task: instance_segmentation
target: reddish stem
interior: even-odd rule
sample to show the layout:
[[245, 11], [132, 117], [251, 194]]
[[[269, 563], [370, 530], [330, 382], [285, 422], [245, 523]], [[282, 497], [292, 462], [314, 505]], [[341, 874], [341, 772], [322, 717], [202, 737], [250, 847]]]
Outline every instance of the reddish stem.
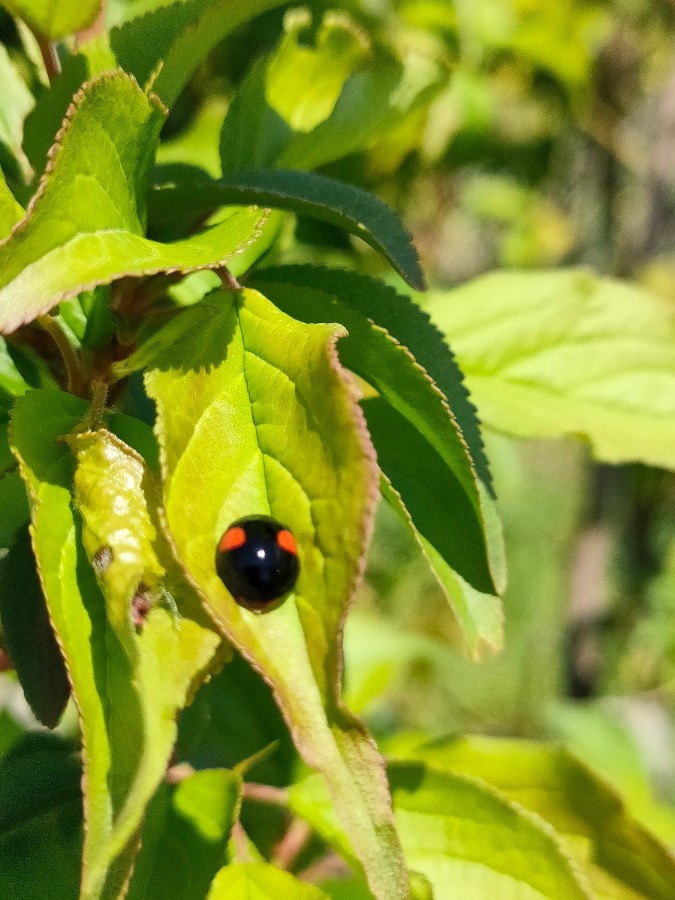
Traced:
[[165, 778], [166, 782], [170, 784], [178, 784], [193, 774], [195, 770], [189, 763], [179, 763], [172, 766], [167, 770]]
[[107, 0], [101, 0], [99, 13], [93, 23], [87, 28], [77, 33], [77, 42], [78, 49], [83, 44], [105, 32], [106, 22], [106, 12]]
[[56, 78], [60, 73], [61, 67], [55, 44], [43, 35], [35, 33], [36, 38], [44, 63], [50, 85], [53, 85]]
[[345, 878], [350, 874], [351, 870], [345, 860], [336, 853], [332, 851], [296, 875], [299, 880], [312, 883], [317, 883], [325, 880]]
[[288, 801], [288, 790], [268, 785], [246, 782], [243, 786], [242, 793], [245, 800], [283, 807], [287, 807]]
[[238, 819], [233, 825], [231, 835], [235, 858], [237, 862], [243, 863], [254, 862], [253, 858], [249, 849], [248, 839], [241, 824]]
[[295, 819], [275, 848], [272, 860], [272, 864], [279, 868], [290, 870], [295, 861], [310, 839], [312, 831], [308, 823], [300, 819]]
[[241, 285], [234, 275], [230, 271], [227, 267], [223, 266], [216, 270], [216, 272], [226, 290], [236, 291], [241, 289]]

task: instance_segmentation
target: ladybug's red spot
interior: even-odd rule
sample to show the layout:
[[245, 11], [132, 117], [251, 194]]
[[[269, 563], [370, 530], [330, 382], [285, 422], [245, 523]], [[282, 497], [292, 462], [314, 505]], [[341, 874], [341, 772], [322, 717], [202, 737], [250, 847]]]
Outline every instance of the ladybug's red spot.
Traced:
[[241, 547], [245, 544], [247, 539], [245, 530], [242, 527], [236, 526], [228, 529], [221, 538], [218, 548], [220, 552], [232, 551]]
[[294, 537], [290, 531], [286, 529], [283, 529], [277, 533], [276, 539], [278, 546], [284, 550], [292, 554], [297, 555], [297, 545]]

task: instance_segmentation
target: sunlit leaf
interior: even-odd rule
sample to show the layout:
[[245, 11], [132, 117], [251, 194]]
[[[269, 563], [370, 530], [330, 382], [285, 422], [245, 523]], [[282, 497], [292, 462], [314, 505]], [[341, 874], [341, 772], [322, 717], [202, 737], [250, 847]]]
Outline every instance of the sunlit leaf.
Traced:
[[80, 54], [71, 54], [64, 58], [61, 71], [51, 82], [50, 86], [39, 94], [34, 107], [25, 120], [23, 148], [38, 178], [47, 164], [48, 154], [74, 97], [78, 91], [93, 75], [87, 60]]
[[8, 9], [11, 14], [23, 20], [35, 34], [54, 40], [65, 37], [92, 25], [100, 9], [101, 0], [80, 0], [76, 3], [65, 3], [60, 0], [2, 0], [2, 4]]
[[669, 900], [675, 880], [675, 859], [670, 851], [628, 814], [620, 796], [571, 753], [559, 746], [523, 741], [473, 737], [449, 740], [421, 746], [410, 751], [412, 756], [422, 759], [436, 770], [465, 774], [488, 782], [510, 799], [540, 816], [557, 830], [571, 855], [576, 858], [599, 897], [643, 897], [652, 900]]
[[344, 13], [335, 11], [326, 13], [316, 33], [315, 48], [300, 43], [300, 35], [311, 26], [311, 13], [305, 9], [293, 9], [284, 18], [284, 35], [278, 48], [269, 61], [266, 76], [266, 101], [296, 132], [309, 132], [332, 113], [346, 80], [363, 57], [368, 47], [368, 39]]
[[[13, 63], [5, 46], [0, 43], [0, 82], [3, 90], [0, 108], [0, 145], [4, 145], [14, 157], [12, 163], [16, 168], [16, 174], [24, 178], [30, 175], [30, 167], [22, 150], [23, 128], [24, 121], [34, 104], [34, 99]], [[3, 202], [0, 201], [0, 210]]]
[[223, 769], [205, 769], [194, 773], [175, 786], [165, 784], [161, 786], [150, 804], [144, 825], [141, 846], [127, 896], [128, 900], [150, 900], [155, 897], [164, 900], [192, 900], [205, 897], [212, 881], [222, 864], [230, 832], [240, 804], [241, 774]]
[[[492, 505], [484, 490], [479, 488], [469, 447], [476, 450], [484, 472], [488, 472], [475, 414], [467, 400], [460, 373], [438, 335], [423, 314], [395, 292], [361, 276], [302, 267], [287, 267], [263, 271], [252, 280], [285, 312], [307, 322], [338, 321], [349, 330], [339, 347], [341, 362], [377, 389], [383, 399], [366, 401], [364, 407], [384, 478], [383, 494], [401, 514], [425, 553], [433, 572], [450, 603], [469, 651], [476, 656], [486, 647], [497, 648], [501, 642], [501, 608], [493, 594], [503, 588], [500, 558], [499, 536], [491, 533], [493, 522], [485, 523], [486, 508]], [[440, 375], [448, 395], [444, 395], [406, 345], [407, 338]], [[471, 442], [466, 441], [460, 426], [466, 422]], [[453, 414], [453, 401], [457, 403], [459, 422]]]
[[[512, 897], [524, 900], [546, 897], [557, 900], [591, 900], [592, 895], [554, 832], [542, 819], [510, 802], [487, 784], [464, 775], [435, 771], [418, 760], [391, 764], [388, 770], [396, 823], [409, 867], [424, 876], [432, 886], [435, 900], [449, 900], [458, 896], [472, 900], [483, 900], [487, 897]], [[291, 809], [309, 822], [325, 840], [349, 858], [349, 849], [342, 829], [329, 803], [324, 787], [316, 776], [311, 776], [290, 787], [289, 800]]]
[[[70, 438], [78, 457], [73, 456], [68, 442], [63, 440], [85, 416], [86, 402], [64, 393], [32, 391], [16, 402], [12, 418], [12, 439], [33, 504], [33, 543], [50, 615], [65, 658], [81, 720], [85, 774], [85, 816], [87, 824], [84, 852], [82, 897], [116, 897], [129, 875], [144, 810], [164, 772], [176, 735], [175, 717], [194, 685], [210, 666], [219, 637], [207, 627], [191, 590], [166, 555], [167, 550], [155, 523], [153, 536], [140, 508], [145, 501], [150, 520], [157, 516], [142, 459], [106, 430]], [[149, 601], [145, 621], [133, 629], [131, 604], [135, 600], [123, 592], [131, 580], [119, 556], [130, 553], [126, 568], [136, 567], [141, 598]], [[134, 499], [137, 525], [144, 528], [145, 543], [134, 551], [126, 535], [118, 533], [122, 506]], [[152, 572], [158, 558], [164, 571], [161, 584], [149, 584], [147, 596], [140, 583], [147, 569]], [[78, 515], [73, 512], [71, 493], [75, 462]], [[92, 557], [86, 558], [80, 532], [90, 550], [100, 540]], [[107, 579], [106, 575], [113, 560], [121, 563]]]
[[153, 85], [153, 90], [168, 107], [173, 104], [194, 71], [216, 45], [235, 29], [264, 12], [282, 4], [283, 0], [190, 0], [169, 4], [140, 17], [128, 21], [110, 32], [110, 44], [117, 62], [124, 70], [133, 74], [141, 84], [145, 84], [162, 63]]
[[[291, 118], [290, 102], [284, 106], [285, 119], [268, 102], [269, 96], [277, 91], [273, 80], [279, 49], [267, 59], [261, 59], [254, 64], [239, 88], [228, 111], [221, 133], [221, 160], [224, 173], [271, 167], [311, 170], [364, 150], [378, 138], [400, 123], [405, 116], [429, 103], [448, 77], [435, 62], [422, 53], [410, 52], [403, 62], [378, 59], [366, 68], [353, 72], [347, 79], [330, 115], [310, 130], [294, 130], [288, 122]], [[300, 101], [309, 87], [304, 82], [295, 101]], [[335, 87], [328, 94], [332, 102]]]
[[143, 238], [145, 214], [145, 184], [164, 114], [156, 100], [150, 100], [126, 74], [119, 72], [99, 77], [79, 92], [51, 158], [48, 169], [24, 219], [0, 245], [0, 331], [10, 331], [54, 307], [59, 301], [126, 275], [137, 276], [175, 269], [187, 270], [221, 264], [252, 240], [261, 214], [253, 210], [240, 210], [211, 230], [171, 244], [160, 244]]
[[291, 900], [326, 900], [327, 896], [317, 887], [300, 881], [287, 872], [282, 871], [266, 863], [265, 862], [234, 864], [222, 868], [214, 880], [206, 900], [254, 900], [277, 900], [281, 897]]
[[453, 347], [482, 420], [495, 429], [523, 437], [552, 437], [577, 434], [588, 440], [597, 459], [615, 463], [635, 460], [668, 468], [675, 468], [675, 312], [672, 305], [626, 283], [597, 277], [581, 270], [535, 273], [502, 273], [486, 276], [452, 292], [434, 294], [426, 308]]
[[0, 172], [0, 239], [3, 239], [10, 232], [12, 228], [24, 215], [24, 211], [12, 194], [7, 185], [3, 175]]
[[[407, 348], [441, 390], [460, 428], [477, 475], [487, 487], [491, 488], [491, 477], [483, 446], [477, 414], [463, 381], [463, 375], [441, 333], [419, 306], [387, 284], [357, 273], [318, 266], [300, 266], [290, 265], [269, 267], [253, 273], [249, 283], [270, 285], [270, 290], [278, 291], [273, 285], [293, 285], [299, 288], [311, 288], [345, 305], [387, 331], [403, 348]], [[347, 338], [339, 348], [343, 356]], [[284, 291], [284, 297], [291, 293]]]
[[[162, 450], [167, 524], [178, 556], [202, 593], [207, 609], [220, 628], [271, 684], [301, 755], [310, 766], [321, 771], [375, 896], [390, 899], [407, 896], [407, 879], [394, 829], [381, 760], [365, 729], [341, 704], [339, 682], [341, 662], [340, 633], [350, 596], [361, 569], [364, 547], [370, 532], [376, 487], [374, 462], [360, 416], [337, 364], [333, 344], [342, 329], [331, 325], [303, 325], [287, 317], [254, 290], [214, 294], [179, 316], [142, 349], [130, 365], [147, 365], [146, 386], [158, 409], [157, 432]], [[221, 535], [235, 518], [268, 513], [291, 528], [298, 543], [301, 568], [297, 585], [281, 604], [260, 614], [237, 604], [216, 575], [215, 550]]]

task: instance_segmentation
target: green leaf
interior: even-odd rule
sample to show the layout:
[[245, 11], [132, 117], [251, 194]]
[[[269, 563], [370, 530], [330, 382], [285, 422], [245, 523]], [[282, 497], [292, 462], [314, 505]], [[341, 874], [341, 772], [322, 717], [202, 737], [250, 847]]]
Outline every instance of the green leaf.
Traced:
[[577, 758], [562, 747], [533, 742], [479, 737], [470, 737], [424, 745], [411, 751], [412, 755], [423, 760], [436, 770], [465, 774], [482, 780], [496, 787], [506, 796], [551, 824], [562, 837], [568, 852], [576, 858], [600, 897], [644, 897], [650, 900], [669, 900], [675, 881], [675, 860], [671, 852], [629, 815], [620, 796]]
[[[478, 417], [463, 381], [463, 374], [455, 360], [454, 355], [438, 329], [416, 303], [383, 282], [357, 273], [317, 266], [290, 265], [264, 268], [247, 280], [252, 284], [289, 285], [315, 289], [349, 307], [386, 331], [413, 355], [414, 359], [423, 367], [445, 397], [467, 445], [471, 460], [478, 476], [489, 490], [492, 483], [487, 459], [485, 455]], [[339, 346], [342, 355], [345, 341]]]
[[577, 270], [537, 273], [502, 273], [486, 276], [450, 293], [435, 293], [426, 308], [453, 346], [482, 420], [491, 427], [521, 437], [553, 437], [578, 434], [588, 440], [597, 459], [615, 463], [635, 460], [667, 468], [675, 468], [675, 312], [670, 304], [632, 286]]
[[48, 154], [76, 93], [92, 76], [87, 60], [82, 54], [70, 54], [63, 59], [61, 71], [51, 83], [48, 88], [38, 95], [35, 105], [25, 120], [23, 148], [33, 168], [36, 178], [42, 174], [47, 164]]
[[[146, 805], [163, 776], [176, 734], [175, 715], [209, 667], [220, 639], [207, 627], [196, 599], [171, 560], [157, 527], [150, 478], [139, 456], [105, 430], [68, 439], [77, 451], [76, 496], [79, 514], [76, 519], [71, 502], [74, 457], [64, 439], [83, 418], [87, 408], [86, 402], [65, 393], [30, 391], [16, 403], [12, 416], [12, 439], [33, 504], [33, 543], [50, 615], [64, 654], [81, 720], [85, 774], [85, 837], [82, 898], [116, 897], [129, 876], [138, 841], [138, 832]], [[128, 568], [137, 567], [139, 592], [152, 606], [141, 628], [131, 628], [130, 598], [122, 592], [131, 579], [119, 556], [131, 552]], [[118, 533], [124, 507], [134, 501], [135, 525], [143, 528], [145, 542], [134, 551], [126, 534]], [[158, 558], [166, 572], [152, 597], [139, 585], [147, 570], [153, 573]], [[90, 549], [101, 539], [91, 560], [84, 556], [80, 530]], [[143, 499], [147, 504], [146, 521], [140, 509]], [[147, 518], [151, 518], [155, 533], [151, 538]], [[92, 562], [101, 581], [99, 588]]]
[[[63, 659], [48, 616], [43, 593], [37, 572], [27, 527], [25, 527], [11, 547], [6, 557], [0, 561], [0, 614], [4, 642], [14, 665], [27, 702], [38, 721], [50, 728], [56, 727], [71, 694]], [[4, 518], [6, 508], [2, 506]]]
[[228, 109], [221, 128], [219, 146], [222, 172], [226, 174], [271, 168], [275, 165], [293, 138], [293, 128], [266, 102], [267, 58], [261, 58], [255, 62], [239, 87]]
[[[223, 173], [276, 166], [282, 168], [311, 170], [366, 149], [377, 139], [402, 122], [406, 116], [428, 104], [445, 82], [446, 76], [431, 59], [411, 51], [404, 62], [378, 59], [366, 69], [354, 72], [345, 82], [337, 102], [333, 100], [337, 86], [337, 79], [324, 99], [334, 103], [331, 114], [309, 131], [305, 130], [300, 106], [294, 113], [289, 102], [293, 95], [302, 104], [312, 88], [304, 78], [301, 85], [297, 85], [298, 71], [305, 73], [305, 65], [301, 62], [291, 78], [287, 71], [288, 60], [282, 58], [290, 51], [288, 35], [274, 54], [255, 63], [240, 86], [224, 120], [220, 142]], [[290, 95], [282, 109], [284, 117], [270, 104], [270, 99], [284, 94]], [[294, 49], [294, 55], [313, 52], [322, 55], [324, 50], [318, 48], [314, 52], [302, 47]], [[295, 132], [289, 123], [295, 115], [301, 128]]]
[[[396, 823], [409, 867], [424, 876], [432, 886], [436, 900], [460, 897], [470, 900], [483, 900], [487, 897], [511, 897], [526, 900], [545, 897], [555, 900], [589, 900], [592, 896], [552, 829], [539, 817], [510, 802], [487, 784], [464, 775], [436, 771], [417, 761], [390, 764], [389, 775]], [[310, 776], [289, 789], [289, 804], [295, 813], [310, 822], [323, 838], [340, 852], [349, 855], [343, 831], [330, 805], [324, 787], [316, 776]]]
[[385, 257], [399, 274], [416, 290], [425, 290], [426, 284], [417, 253], [405, 228], [395, 213], [377, 197], [359, 188], [316, 173], [287, 170], [261, 170], [227, 174], [218, 181], [156, 186], [149, 196], [151, 220], [156, 221], [166, 220], [185, 210], [208, 212], [227, 204], [254, 204], [287, 210], [324, 221], [358, 236]]
[[81, 769], [77, 756], [69, 745], [51, 735], [34, 733], [16, 744], [0, 763], [0, 897], [9, 898], [36, 898], [47, 895], [55, 900], [72, 900], [77, 897], [80, 877], [79, 864], [82, 846]]
[[9, 234], [13, 227], [24, 215], [24, 210], [16, 200], [7, 185], [3, 175], [0, 172], [0, 240], [4, 238]]
[[[364, 548], [370, 533], [376, 488], [374, 459], [360, 416], [337, 364], [333, 344], [342, 329], [327, 325], [301, 325], [286, 316], [254, 290], [215, 294], [182, 313], [141, 352], [136, 364], [150, 364], [145, 387], [157, 406], [157, 432], [161, 446], [167, 523], [178, 556], [202, 594], [207, 609], [220, 628], [271, 684], [298, 748], [308, 765], [321, 771], [375, 895], [388, 900], [407, 896], [407, 878], [393, 824], [381, 760], [363, 725], [342, 706], [339, 690], [341, 660], [340, 633], [350, 596], [361, 571]], [[215, 549], [220, 536], [234, 519], [255, 513], [270, 514], [294, 530], [302, 566], [296, 588], [277, 607], [259, 615], [236, 603], [215, 573]]]
[[7, 343], [4, 338], [0, 337], [0, 390], [6, 395], [13, 397], [19, 396], [25, 393], [29, 389], [29, 385], [17, 367], [16, 363], [9, 351]]
[[266, 863], [257, 862], [253, 863], [233, 864], [222, 868], [214, 880], [206, 900], [278, 900], [282, 897], [292, 900], [326, 900], [327, 896], [317, 887], [300, 881], [287, 872], [278, 869]]
[[191, 775], [176, 786], [161, 785], [149, 807], [144, 826], [140, 851], [136, 861], [127, 900], [150, 900], [155, 897], [164, 900], [190, 900], [205, 897], [223, 861], [231, 829], [238, 813], [240, 802], [241, 774], [223, 769], [204, 769]]
[[11, 14], [23, 20], [35, 34], [53, 40], [57, 40], [85, 29], [92, 25], [98, 15], [101, 4], [100, 0], [81, 0], [77, 3], [65, 3], [60, 0], [2, 0], [2, 4], [8, 9]]
[[152, 84], [152, 89], [166, 106], [171, 106], [187, 83], [191, 75], [215, 46], [234, 30], [262, 13], [281, 5], [285, 0], [189, 0], [182, 3], [174, 3], [129, 21], [110, 32], [110, 45], [118, 64], [126, 71], [132, 73], [141, 84], [148, 82], [161, 64], [158, 74]]
[[10, 450], [8, 439], [8, 424], [9, 406], [5, 410], [2, 406], [4, 399], [0, 393], [0, 477], [16, 466], [16, 462]]
[[[409, 336], [451, 388], [463, 419], [471, 426], [472, 441], [485, 464], [477, 423], [464, 391], [459, 370], [443, 372], [442, 355], [444, 346], [424, 315], [404, 311], [413, 304], [369, 278], [307, 267], [290, 267], [263, 271], [252, 280], [286, 313], [307, 322], [339, 321], [349, 332], [338, 346], [342, 363], [377, 389], [383, 399], [364, 404], [380, 466], [388, 482], [383, 485], [384, 496], [401, 512], [426, 555], [433, 572], [450, 603], [470, 653], [477, 657], [485, 646], [494, 648], [501, 644], [501, 608], [493, 594], [501, 589], [501, 572], [491, 573], [490, 540], [485, 534], [484, 509], [491, 502], [480, 494], [467, 444], [445, 396], [402, 341]], [[440, 346], [424, 344], [424, 324]], [[454, 366], [451, 354], [445, 350], [448, 365]], [[392, 335], [387, 331], [385, 323], [396, 329]], [[392, 482], [400, 493], [392, 490]]]
[[[456, 563], [458, 547], [468, 554], [475, 554], [475, 547], [466, 547], [466, 502], [444, 459], [413, 426], [380, 397], [362, 401], [369, 430], [378, 453], [378, 460], [383, 476], [381, 486], [384, 497], [401, 517], [421, 547], [434, 575], [448, 599], [469, 653], [478, 660], [485, 652], [500, 649], [502, 642], [502, 611], [498, 597], [475, 588], [455, 571], [450, 560]], [[501, 527], [491, 500], [481, 489], [481, 512], [483, 516], [486, 543], [497, 590], [500, 594], [504, 588], [504, 571]]]
[[378, 61], [367, 70], [355, 72], [348, 80], [331, 116], [310, 132], [296, 134], [277, 161], [279, 167], [315, 169], [369, 148], [378, 139], [402, 123], [410, 114], [427, 106], [447, 81], [447, 72], [425, 54], [412, 51], [402, 62], [391, 60]]
[[0, 550], [11, 548], [17, 540], [23, 527], [28, 523], [30, 515], [26, 494], [26, 490], [17, 471], [5, 473], [0, 479], [0, 508], [2, 512], [0, 519]]
[[284, 17], [284, 35], [278, 48], [268, 63], [266, 77], [266, 101], [296, 132], [309, 132], [330, 116], [339, 98], [346, 80], [363, 58], [368, 48], [368, 39], [344, 12], [328, 11], [316, 33], [315, 48], [300, 43], [300, 36], [311, 27], [312, 18], [308, 9], [292, 9]]
[[3, 87], [2, 103], [0, 107], [0, 144], [5, 146], [11, 153], [18, 164], [18, 172], [25, 178], [30, 177], [30, 167], [22, 150], [23, 132], [23, 124], [26, 117], [34, 105], [34, 99], [13, 63], [4, 44], [0, 44], [0, 83]]
[[47, 171], [24, 219], [0, 245], [0, 331], [10, 331], [52, 308], [61, 300], [124, 276], [140, 276], [163, 271], [218, 266], [252, 240], [261, 215], [253, 210], [241, 210], [208, 231], [171, 244], [161, 244], [144, 239], [144, 191], [163, 114], [157, 101], [149, 99], [127, 75], [116, 71], [89, 83], [77, 96], [53, 153]]

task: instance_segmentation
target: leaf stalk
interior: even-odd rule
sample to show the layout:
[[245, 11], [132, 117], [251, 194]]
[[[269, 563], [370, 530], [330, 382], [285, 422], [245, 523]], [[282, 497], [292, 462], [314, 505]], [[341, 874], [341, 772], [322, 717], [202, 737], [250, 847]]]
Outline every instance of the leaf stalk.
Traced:
[[58, 348], [66, 370], [67, 382], [67, 390], [71, 393], [82, 395], [84, 390], [84, 374], [79, 360], [75, 351], [64, 332], [56, 320], [49, 314], [37, 316], [37, 321], [41, 328], [48, 333]]

